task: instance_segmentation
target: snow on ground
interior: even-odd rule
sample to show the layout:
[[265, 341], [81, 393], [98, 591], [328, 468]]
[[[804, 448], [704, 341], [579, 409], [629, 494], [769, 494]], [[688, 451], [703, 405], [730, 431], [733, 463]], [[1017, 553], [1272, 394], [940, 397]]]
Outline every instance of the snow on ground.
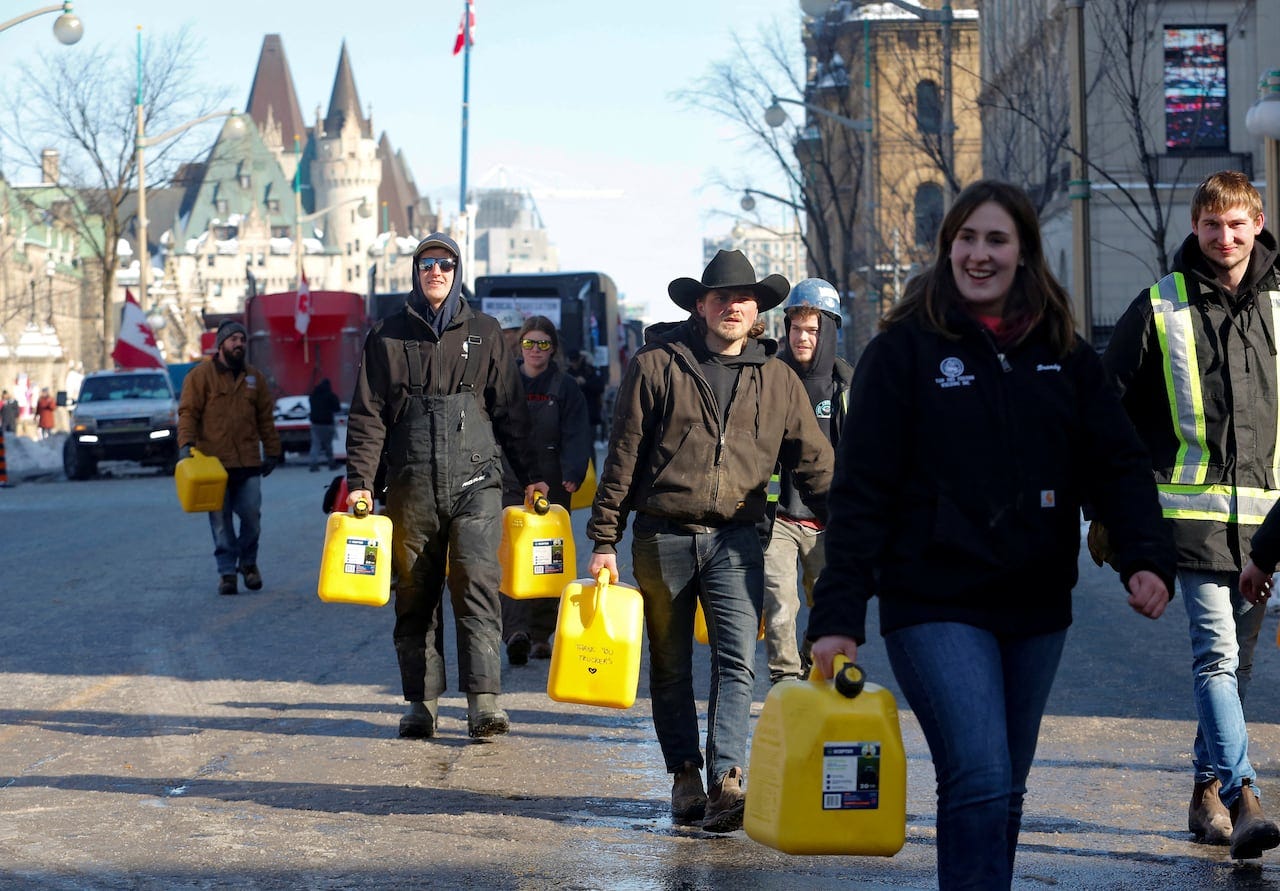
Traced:
[[27, 478], [62, 473], [62, 451], [66, 433], [56, 434], [46, 440], [40, 440], [12, 433], [5, 433], [5, 453], [8, 481], [15, 482]]

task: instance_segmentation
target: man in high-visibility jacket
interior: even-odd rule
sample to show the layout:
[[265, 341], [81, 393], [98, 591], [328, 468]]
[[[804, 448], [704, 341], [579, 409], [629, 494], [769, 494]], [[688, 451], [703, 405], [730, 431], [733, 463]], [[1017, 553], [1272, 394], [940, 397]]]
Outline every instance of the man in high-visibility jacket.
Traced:
[[1280, 361], [1275, 344], [1280, 331], [1280, 268], [1275, 237], [1265, 229], [1261, 196], [1242, 173], [1227, 171], [1213, 174], [1198, 187], [1191, 204], [1192, 231], [1175, 254], [1173, 270], [1137, 297], [1117, 323], [1103, 361], [1117, 383], [1129, 415], [1149, 451], [1165, 517], [1171, 521], [1178, 550], [1178, 580], [1189, 619], [1198, 725], [1193, 754], [1195, 781], [1188, 817], [1189, 830], [1204, 844], [1230, 845], [1233, 859], [1254, 858], [1280, 843], [1280, 827], [1264, 816], [1256, 790], [1256, 774], [1250, 762], [1242, 702], [1265, 609], [1262, 597], [1247, 598], [1239, 588], [1239, 575], [1248, 557], [1252, 535], [1280, 494]]

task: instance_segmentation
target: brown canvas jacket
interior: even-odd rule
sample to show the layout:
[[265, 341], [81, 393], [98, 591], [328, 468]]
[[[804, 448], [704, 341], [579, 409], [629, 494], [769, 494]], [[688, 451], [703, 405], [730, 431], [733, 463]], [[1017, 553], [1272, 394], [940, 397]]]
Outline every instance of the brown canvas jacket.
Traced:
[[201, 362], [184, 378], [179, 408], [178, 441], [180, 445], [192, 445], [202, 453], [215, 456], [226, 468], [258, 468], [261, 464], [259, 441], [268, 456], [280, 457], [282, 449], [273, 418], [274, 403], [264, 377], [258, 369], [246, 364], [241, 374], [233, 375], [211, 357]]
[[622, 536], [628, 512], [635, 511], [687, 525], [721, 526], [733, 523], [755, 524], [765, 514], [766, 488], [781, 453], [794, 468], [799, 491], [824, 516], [825, 496], [833, 475], [833, 448], [818, 426], [802, 384], [790, 368], [772, 355], [777, 345], [765, 340], [765, 361], [743, 367], [724, 429], [710, 386], [702, 374], [690, 340], [701, 336], [689, 321], [665, 332], [638, 352], [630, 364], [617, 396], [612, 437], [587, 532], [599, 551], [611, 551]]

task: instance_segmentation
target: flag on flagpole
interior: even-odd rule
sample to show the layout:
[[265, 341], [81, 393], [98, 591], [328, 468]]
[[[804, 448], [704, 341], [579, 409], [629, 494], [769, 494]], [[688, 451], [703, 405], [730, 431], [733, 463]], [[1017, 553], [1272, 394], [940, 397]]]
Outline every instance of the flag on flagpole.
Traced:
[[474, 0], [467, 0], [466, 9], [461, 19], [453, 50], [453, 55], [458, 55], [468, 45], [475, 45], [475, 23]]
[[309, 284], [303, 271], [297, 292], [294, 318], [295, 327], [299, 334], [305, 337], [308, 329], [312, 311], [312, 305]]
[[117, 341], [111, 355], [118, 367], [125, 368], [165, 368], [165, 362], [151, 327], [147, 322], [145, 315], [140, 305], [130, 291], [126, 290], [126, 296]]

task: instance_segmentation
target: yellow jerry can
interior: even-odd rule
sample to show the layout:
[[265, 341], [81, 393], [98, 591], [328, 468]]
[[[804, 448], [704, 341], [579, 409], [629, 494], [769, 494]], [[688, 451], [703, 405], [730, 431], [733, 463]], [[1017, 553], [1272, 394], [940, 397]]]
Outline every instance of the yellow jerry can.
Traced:
[[222, 510], [228, 474], [217, 457], [204, 454], [193, 448], [189, 457], [177, 462], [173, 473], [179, 502], [185, 512], [207, 512]]
[[547, 686], [548, 697], [557, 701], [624, 709], [633, 706], [637, 693], [643, 630], [643, 603], [641, 593], [635, 588], [609, 581], [608, 570], [602, 570], [597, 580], [579, 579], [567, 584], [561, 597]]
[[753, 840], [789, 854], [893, 856], [905, 844], [906, 788], [905, 756], [895, 702], [889, 690], [866, 682], [859, 668], [838, 655], [834, 681], [824, 681], [815, 665], [808, 680], [784, 681], [771, 687], [752, 738], [743, 828]]
[[[704, 645], [709, 645], [709, 633], [705, 613], [702, 606], [701, 599], [698, 599], [695, 612], [694, 623], [694, 637], [697, 642]], [[758, 632], [757, 640], [763, 640], [765, 636], [765, 618], [762, 612], [760, 626]]]
[[369, 505], [358, 500], [351, 514], [335, 511], [328, 515], [318, 586], [318, 595], [322, 601], [381, 606], [388, 602], [390, 595], [392, 523], [389, 517], [369, 513]]
[[543, 495], [537, 494], [531, 508], [521, 505], [508, 507], [503, 511], [501, 536], [498, 553], [501, 568], [500, 591], [513, 599], [526, 599], [559, 597], [567, 584], [577, 577], [576, 551], [569, 513], [562, 506], [551, 504]]
[[570, 505], [570, 510], [591, 509], [597, 489], [597, 477], [594, 465], [594, 459], [589, 459], [586, 475], [580, 487], [571, 494]]

